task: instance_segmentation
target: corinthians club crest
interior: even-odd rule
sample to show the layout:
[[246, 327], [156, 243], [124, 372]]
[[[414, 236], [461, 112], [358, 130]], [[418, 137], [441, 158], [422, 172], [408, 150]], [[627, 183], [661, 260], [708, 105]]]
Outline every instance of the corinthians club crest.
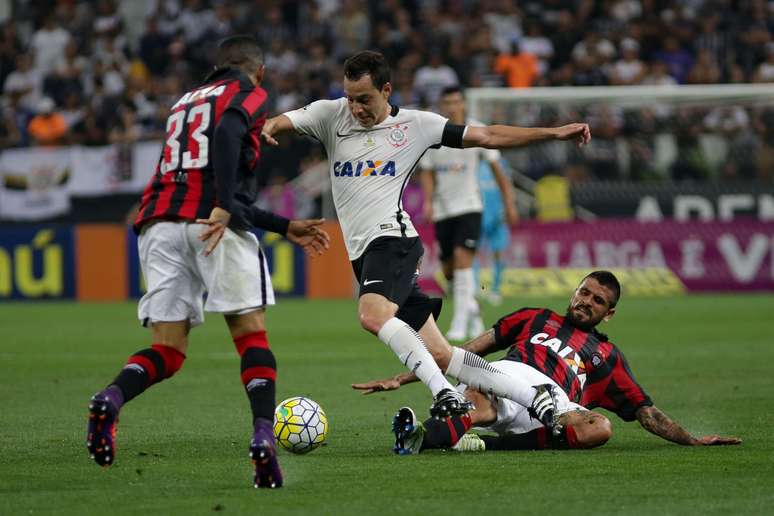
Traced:
[[397, 148], [404, 146], [408, 141], [406, 133], [408, 126], [404, 124], [396, 124], [389, 127], [388, 132], [387, 139], [389, 144], [394, 147]]

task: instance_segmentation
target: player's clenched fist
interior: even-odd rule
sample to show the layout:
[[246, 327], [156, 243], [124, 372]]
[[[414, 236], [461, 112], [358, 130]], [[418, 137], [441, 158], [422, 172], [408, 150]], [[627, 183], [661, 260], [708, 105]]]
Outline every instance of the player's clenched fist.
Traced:
[[554, 129], [556, 139], [563, 140], [568, 140], [575, 139], [579, 146], [587, 144], [591, 140], [591, 135], [589, 125], [585, 123], [573, 123], [567, 125], [561, 126]]

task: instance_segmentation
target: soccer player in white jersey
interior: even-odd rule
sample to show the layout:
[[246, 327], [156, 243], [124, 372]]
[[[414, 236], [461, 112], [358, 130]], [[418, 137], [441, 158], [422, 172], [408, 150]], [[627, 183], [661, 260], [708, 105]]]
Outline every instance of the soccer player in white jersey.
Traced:
[[[446, 335], [448, 339], [460, 341], [481, 334], [484, 328], [475, 294], [473, 263], [481, 235], [483, 202], [479, 186], [478, 170], [481, 160], [489, 163], [501, 193], [508, 223], [516, 223], [517, 217], [509, 184], [499, 163], [501, 153], [496, 149], [473, 148], [455, 149], [429, 149], [420, 162], [420, 177], [425, 197], [424, 209], [426, 218], [435, 222], [435, 236], [440, 248], [440, 257], [444, 277], [452, 282], [454, 309], [451, 325]], [[440, 98], [440, 111], [453, 125], [482, 126], [479, 122], [466, 118], [464, 97], [460, 87], [445, 87]]]
[[[577, 123], [555, 128], [525, 128], [506, 126], [469, 127], [455, 124], [438, 114], [390, 106], [388, 100], [392, 90], [389, 67], [383, 55], [370, 51], [362, 51], [350, 57], [344, 64], [344, 97], [336, 100], [318, 100], [301, 109], [288, 112], [268, 120], [261, 131], [267, 144], [276, 145], [275, 134], [292, 130], [317, 138], [327, 150], [334, 201], [350, 259], [361, 289], [358, 306], [359, 321], [364, 329], [378, 336], [431, 391], [435, 399], [429, 413], [438, 417], [467, 412], [472, 406], [450, 384], [431, 354], [447, 350], [450, 346], [434, 323], [440, 310], [440, 300], [431, 300], [416, 285], [416, 275], [423, 248], [409, 217], [402, 208], [401, 197], [410, 175], [427, 149], [443, 145], [452, 148], [472, 147], [501, 148], [516, 147], [547, 139], [576, 140], [582, 144], [590, 140], [588, 124]], [[503, 373], [479, 357], [455, 347], [449, 362], [440, 364], [448, 374], [467, 384], [529, 406], [541, 407], [540, 419], [551, 423], [553, 405], [547, 401], [553, 395], [543, 386], [517, 385]]]

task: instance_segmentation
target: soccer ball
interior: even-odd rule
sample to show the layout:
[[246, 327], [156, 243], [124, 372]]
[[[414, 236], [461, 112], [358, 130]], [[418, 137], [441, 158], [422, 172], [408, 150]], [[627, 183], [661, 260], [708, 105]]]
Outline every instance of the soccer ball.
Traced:
[[313, 400], [303, 397], [292, 397], [283, 401], [276, 407], [274, 417], [274, 433], [278, 443], [284, 448], [292, 453], [303, 454], [310, 452], [324, 443], [328, 430], [328, 420], [322, 408]]

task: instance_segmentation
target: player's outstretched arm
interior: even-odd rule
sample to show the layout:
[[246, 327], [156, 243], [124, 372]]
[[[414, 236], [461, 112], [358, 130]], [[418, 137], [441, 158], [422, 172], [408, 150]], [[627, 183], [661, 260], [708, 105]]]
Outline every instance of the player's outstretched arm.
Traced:
[[[327, 232], [320, 227], [326, 219], [307, 219], [291, 220], [252, 205], [247, 207], [241, 207], [238, 213], [238, 220], [259, 229], [276, 233], [286, 237], [289, 241], [301, 247], [308, 256], [321, 256], [330, 246], [330, 238]], [[218, 244], [231, 218], [230, 214], [216, 206], [208, 219], [197, 219], [197, 223], [204, 224], [208, 226], [200, 235], [200, 239], [208, 242], [204, 254], [208, 257]]]
[[273, 137], [282, 132], [295, 129], [290, 119], [286, 115], [282, 114], [268, 120], [265, 122], [261, 131], [261, 136], [266, 143], [273, 146], [278, 145], [278, 141]]
[[461, 346], [463, 349], [482, 357], [499, 350], [496, 344], [495, 331], [492, 327], [480, 335], [468, 341]]
[[320, 227], [326, 219], [305, 219], [291, 220], [252, 205], [247, 208], [244, 217], [248, 223], [257, 228], [276, 233], [285, 237], [291, 242], [300, 246], [308, 256], [320, 256], [330, 247], [330, 238], [327, 232]]
[[714, 435], [699, 437], [694, 437], [677, 423], [672, 420], [655, 406], [640, 407], [636, 413], [637, 419], [646, 430], [664, 439], [683, 445], [701, 446], [716, 445], [732, 445], [741, 443], [741, 439], [734, 437], [725, 437]]
[[485, 126], [481, 127], [467, 126], [463, 139], [463, 147], [481, 147], [493, 149], [501, 149], [525, 146], [530, 144], [548, 140], [574, 140], [580, 145], [585, 145], [591, 140], [591, 133], [587, 123], [574, 123], [554, 128], [528, 128], [512, 126], [498, 125]]
[[418, 377], [414, 373], [406, 372], [392, 377], [379, 380], [374, 380], [362, 383], [354, 383], [350, 386], [356, 390], [360, 390], [365, 395], [383, 391], [398, 390], [403, 384], [412, 383], [418, 381]]
[[[356, 383], [351, 385], [353, 389], [362, 391], [365, 394], [399, 389], [403, 385], [418, 381], [417, 377], [414, 373], [406, 372], [391, 377], [379, 380], [374, 380], [362, 383]], [[484, 356], [496, 350], [494, 329], [490, 329], [477, 337], [467, 342], [461, 347], [466, 350], [479, 355]]]

